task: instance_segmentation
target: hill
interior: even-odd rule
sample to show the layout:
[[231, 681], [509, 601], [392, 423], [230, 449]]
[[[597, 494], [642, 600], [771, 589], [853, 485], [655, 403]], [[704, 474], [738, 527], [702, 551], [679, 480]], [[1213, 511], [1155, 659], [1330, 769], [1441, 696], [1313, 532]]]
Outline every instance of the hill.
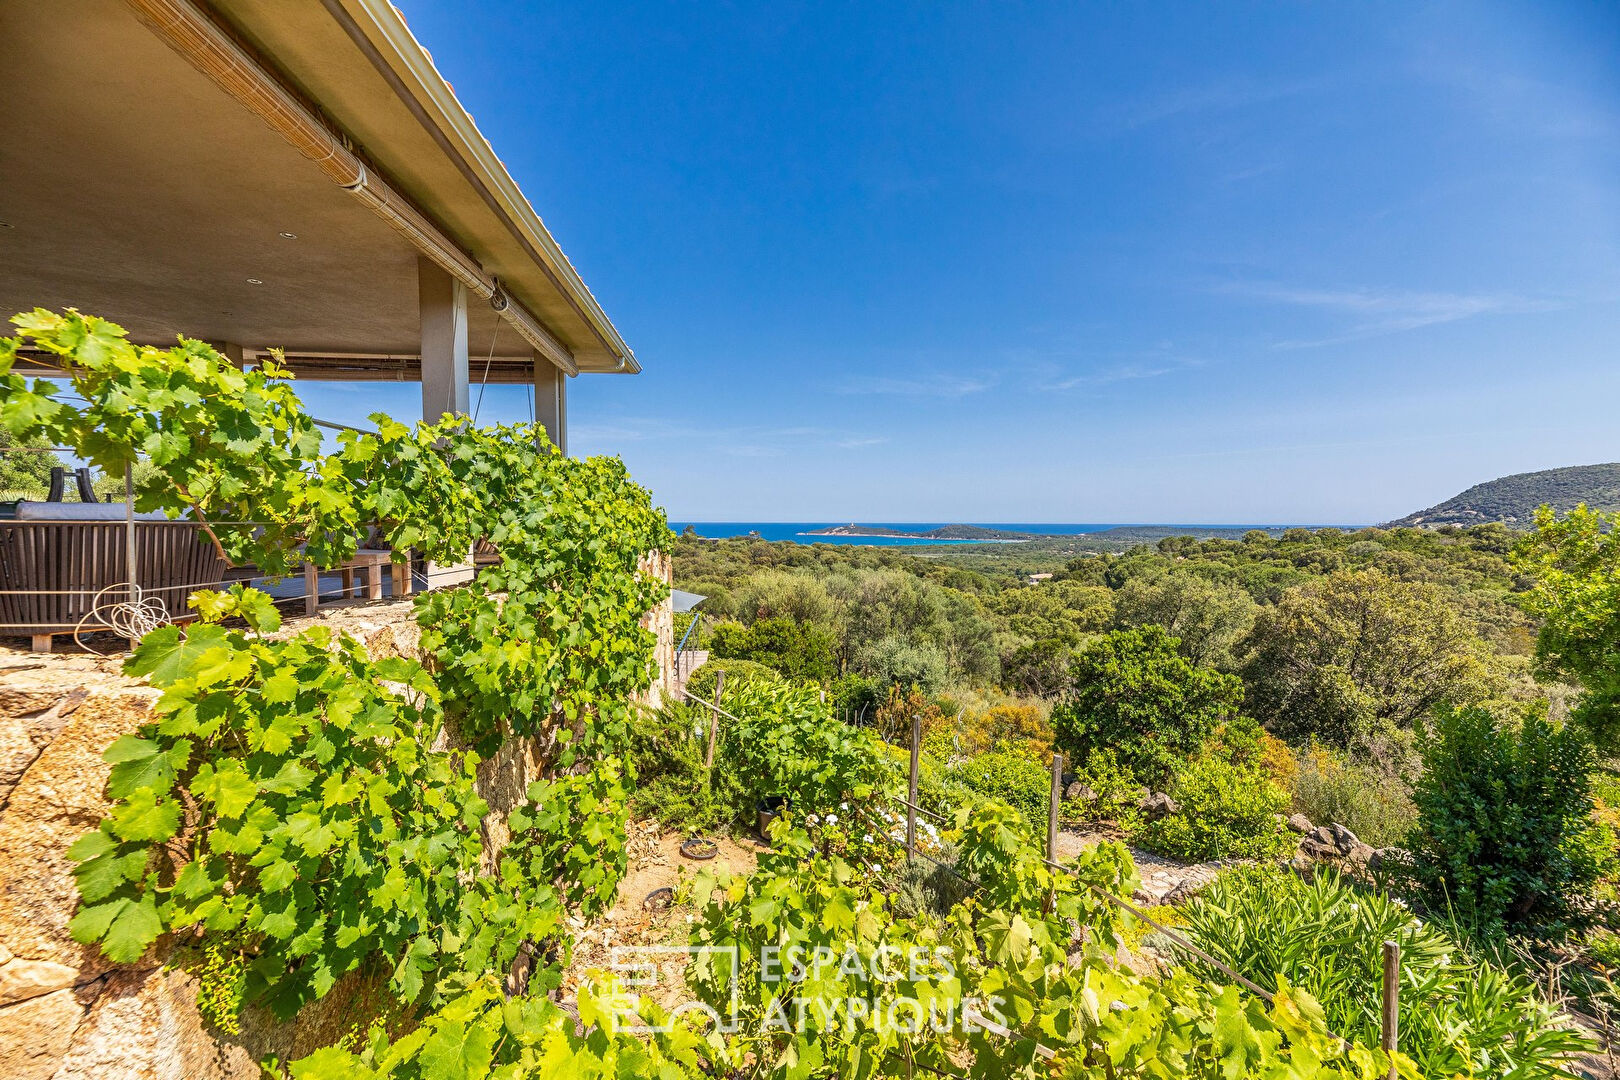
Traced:
[[1501, 522], [1513, 527], [1529, 527], [1537, 507], [1546, 503], [1561, 511], [1567, 511], [1582, 502], [1593, 508], [1611, 511], [1620, 510], [1620, 462], [1568, 467], [1511, 475], [1474, 486], [1440, 504], [1387, 523], [1386, 527], [1434, 526], [1450, 524], [1466, 526], [1492, 522]]

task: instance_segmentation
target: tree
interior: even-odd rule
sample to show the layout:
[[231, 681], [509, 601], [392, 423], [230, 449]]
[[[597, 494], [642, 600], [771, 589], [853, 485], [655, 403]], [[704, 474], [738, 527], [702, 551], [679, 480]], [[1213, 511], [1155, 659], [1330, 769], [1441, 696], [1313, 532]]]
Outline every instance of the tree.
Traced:
[[1069, 687], [1071, 678], [1072, 648], [1070, 644], [1058, 638], [1045, 638], [1018, 646], [1002, 660], [1002, 685], [1013, 692], [1043, 697], [1053, 697], [1063, 693]]
[[1561, 520], [1546, 506], [1536, 513], [1536, 530], [1519, 543], [1513, 554], [1514, 565], [1534, 578], [1536, 584], [1522, 600], [1526, 609], [1543, 620], [1535, 644], [1541, 674], [1573, 677], [1585, 691], [1572, 715], [1587, 728], [1597, 745], [1608, 753], [1620, 750], [1620, 536], [1615, 532], [1620, 516], [1589, 510], [1583, 503]]
[[1592, 821], [1591, 777], [1596, 765], [1591, 746], [1578, 726], [1549, 724], [1541, 709], [1531, 708], [1520, 723], [1501, 721], [1481, 707], [1442, 709], [1418, 733], [1425, 768], [1413, 795], [1419, 818], [1408, 842], [1412, 858], [1405, 870], [1438, 909], [1451, 909], [1485, 927], [1564, 920], [1580, 921], [1613, 843]]
[[1395, 581], [1376, 571], [1343, 571], [1289, 590], [1272, 609], [1262, 611], [1249, 638], [1249, 658], [1243, 671], [1251, 713], [1284, 738], [1314, 735], [1342, 747], [1382, 731], [1409, 726], [1439, 704], [1472, 705], [1488, 698], [1501, 680], [1486, 662], [1483, 645], [1454, 609], [1443, 589], [1426, 583]]
[[52, 467], [64, 465], [57, 455], [46, 450], [52, 444], [42, 438], [19, 440], [4, 427], [0, 425], [0, 497], [42, 499], [48, 491]]
[[788, 677], [819, 682], [830, 680], [836, 673], [833, 658], [833, 637], [822, 627], [796, 623], [791, 618], [775, 617], [761, 620], [746, 628], [737, 623], [722, 623], [713, 629], [709, 642], [711, 655], [717, 658], [747, 660], [766, 665]]
[[1235, 585], [1214, 581], [1200, 574], [1181, 571], [1170, 571], [1157, 576], [1133, 578], [1118, 592], [1115, 602], [1115, 622], [1123, 627], [1157, 624], [1179, 639], [1182, 654], [1194, 663], [1222, 667], [1231, 660], [1231, 647], [1252, 628], [1259, 607], [1245, 590]]
[[1157, 625], [1111, 632], [1081, 652], [1073, 664], [1073, 691], [1053, 710], [1052, 723], [1060, 748], [1081, 763], [1097, 751], [1112, 751], [1120, 763], [1140, 782], [1161, 788], [1192, 759], [1221, 724], [1237, 714], [1244, 692], [1238, 678], [1193, 664], [1179, 653], [1179, 641]]

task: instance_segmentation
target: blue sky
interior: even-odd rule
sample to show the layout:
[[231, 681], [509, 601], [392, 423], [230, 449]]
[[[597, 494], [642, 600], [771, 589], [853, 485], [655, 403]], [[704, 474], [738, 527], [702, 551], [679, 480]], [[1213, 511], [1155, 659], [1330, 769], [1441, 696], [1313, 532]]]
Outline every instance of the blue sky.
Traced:
[[[620, 454], [676, 520], [1363, 522], [1394, 517], [1506, 472], [1620, 459], [1620, 10], [1606, 3], [1276, 4], [453, 4], [398, 0], [413, 28], [641, 360], [641, 377], [585, 376], [570, 383], [573, 450]], [[527, 416], [516, 389], [490, 388], [482, 418]], [[317, 411], [347, 413], [357, 397], [304, 387]]]

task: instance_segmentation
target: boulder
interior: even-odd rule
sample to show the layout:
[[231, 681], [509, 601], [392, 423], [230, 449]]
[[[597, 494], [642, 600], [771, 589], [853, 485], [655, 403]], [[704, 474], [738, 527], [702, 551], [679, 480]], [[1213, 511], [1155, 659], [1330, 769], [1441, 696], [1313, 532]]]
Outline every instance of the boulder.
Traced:
[[1334, 844], [1342, 855], [1347, 856], [1361, 843], [1352, 831], [1340, 824], [1334, 823], [1326, 826]]
[[1297, 812], [1286, 818], [1285, 825], [1290, 830], [1303, 835], [1311, 832], [1314, 827], [1308, 818]]
[[1176, 814], [1179, 810], [1179, 806], [1167, 793], [1155, 792], [1147, 795], [1140, 801], [1139, 808], [1150, 820], [1154, 820]]
[[1063, 796], [1066, 800], [1089, 802], [1094, 802], [1099, 798], [1098, 793], [1080, 781], [1076, 780], [1066, 785]]

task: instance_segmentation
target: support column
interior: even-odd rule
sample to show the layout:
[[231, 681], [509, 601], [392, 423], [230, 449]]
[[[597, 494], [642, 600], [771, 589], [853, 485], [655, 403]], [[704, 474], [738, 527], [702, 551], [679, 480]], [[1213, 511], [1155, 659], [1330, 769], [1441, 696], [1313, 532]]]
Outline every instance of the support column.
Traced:
[[[427, 422], [438, 422], [446, 412], [466, 416], [469, 412], [469, 371], [467, 293], [465, 285], [424, 256], [418, 256], [421, 370], [423, 417]], [[472, 579], [475, 571], [470, 550], [464, 561], [454, 565], [429, 562], [425, 566], [428, 589], [456, 585]]]
[[466, 414], [469, 410], [469, 375], [467, 293], [465, 285], [424, 256], [418, 256], [418, 266], [423, 418], [430, 422], [437, 422], [444, 413]]
[[536, 356], [534, 360], [535, 386], [535, 413], [536, 423], [543, 427], [554, 445], [564, 454], [568, 453], [567, 430], [567, 375], [542, 357]]

